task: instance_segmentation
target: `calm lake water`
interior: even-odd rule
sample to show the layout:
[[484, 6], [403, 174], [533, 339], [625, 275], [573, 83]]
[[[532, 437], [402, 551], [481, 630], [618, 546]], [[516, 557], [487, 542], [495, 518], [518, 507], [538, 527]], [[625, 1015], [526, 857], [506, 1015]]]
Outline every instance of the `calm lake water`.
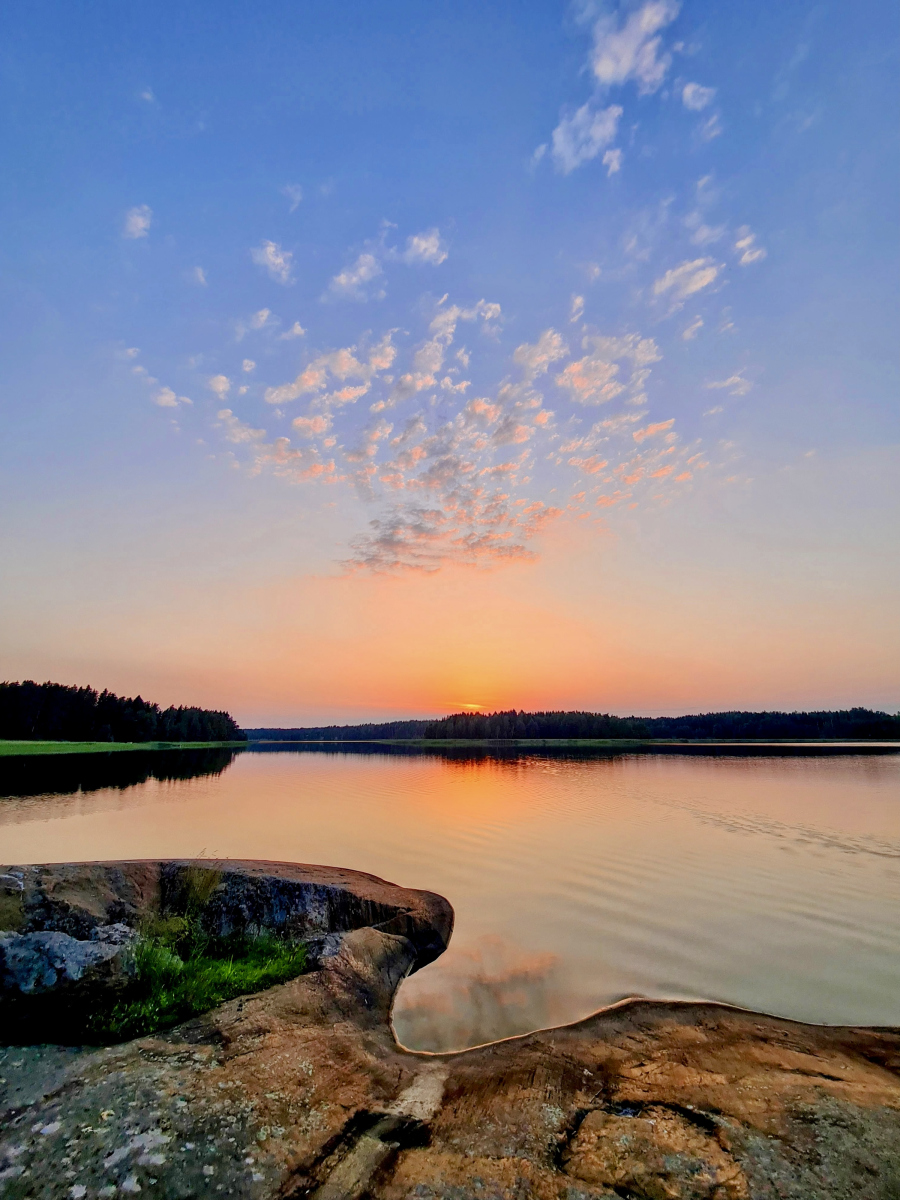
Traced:
[[50, 764], [1, 762], [0, 798], [0, 862], [19, 863], [112, 858], [192, 856], [263, 858], [346, 866], [447, 896], [456, 910], [456, 930], [446, 955], [402, 984], [394, 1024], [402, 1042], [421, 1049], [453, 1048], [575, 1019], [625, 995], [715, 999], [817, 1023], [900, 1024], [900, 756], [749, 757], [641, 754], [580, 759], [536, 753], [488, 756], [306, 751], [221, 755], [195, 767], [220, 772], [187, 778], [144, 778], [149, 762], [160, 775], [190, 774], [180, 757], [126, 756]]

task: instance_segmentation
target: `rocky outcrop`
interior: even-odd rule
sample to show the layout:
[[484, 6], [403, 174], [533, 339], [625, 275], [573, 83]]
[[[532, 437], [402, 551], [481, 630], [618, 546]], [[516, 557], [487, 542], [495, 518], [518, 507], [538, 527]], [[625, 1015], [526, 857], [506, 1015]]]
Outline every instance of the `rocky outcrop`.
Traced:
[[[165, 1035], [92, 1052], [63, 1047], [11, 1047], [0, 1054], [4, 1093], [0, 1103], [0, 1197], [81, 1200], [137, 1194], [174, 1200], [215, 1196], [395, 1200], [612, 1200], [892, 1200], [900, 1195], [900, 1031], [812, 1027], [712, 1004], [627, 1001], [575, 1024], [450, 1055], [413, 1054], [396, 1044], [389, 1021], [395, 990], [423, 956], [412, 936], [371, 924], [341, 930], [336, 953], [321, 958], [316, 970], [267, 992], [235, 1000]], [[436, 899], [348, 872], [323, 874], [357, 896], [348, 911], [384, 916], [394, 896], [394, 916], [428, 948], [449, 933], [449, 910]], [[260, 866], [245, 877], [284, 876], [285, 868]], [[255, 923], [261, 911], [250, 906], [245, 919]], [[431, 914], [431, 935], [419, 926]]]

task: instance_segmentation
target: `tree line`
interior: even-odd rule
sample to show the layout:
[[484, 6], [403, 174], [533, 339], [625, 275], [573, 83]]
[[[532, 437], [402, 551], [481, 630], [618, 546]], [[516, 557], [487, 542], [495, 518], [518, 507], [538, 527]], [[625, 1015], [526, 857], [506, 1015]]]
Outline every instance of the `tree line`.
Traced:
[[245, 730], [250, 739], [266, 741], [327, 741], [404, 740], [421, 738], [429, 722], [424, 720], [409, 720], [380, 723], [368, 723], [357, 725], [334, 725], [323, 727], [283, 728], [257, 728]]
[[90, 687], [77, 687], [48, 682], [0, 682], [0, 738], [12, 740], [45, 740], [123, 742], [225, 742], [246, 740], [246, 735], [227, 712], [184, 706], [164, 708], [141, 697], [125, 698], [106, 690], [99, 692]]
[[817, 739], [859, 741], [900, 740], [900, 716], [861, 708], [847, 710], [810, 712], [750, 712], [738, 711], [669, 717], [624, 717], [586, 712], [535, 712], [458, 713], [426, 724], [422, 736], [427, 739], [585, 739], [794, 740]]
[[416, 720], [313, 727], [248, 729], [247, 734], [252, 740], [277, 741], [476, 740], [569, 739], [635, 740], [805, 740], [900, 741], [900, 716], [858, 707], [849, 710], [808, 712], [750, 712], [738, 711], [669, 717], [620, 716], [587, 712], [528, 712], [514, 710], [491, 713], [457, 713], [435, 721]]

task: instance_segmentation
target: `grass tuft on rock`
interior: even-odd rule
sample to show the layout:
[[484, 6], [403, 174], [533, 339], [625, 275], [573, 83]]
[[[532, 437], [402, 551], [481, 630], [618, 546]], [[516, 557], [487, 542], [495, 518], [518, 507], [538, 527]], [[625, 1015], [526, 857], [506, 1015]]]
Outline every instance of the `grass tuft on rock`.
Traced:
[[304, 945], [265, 933], [256, 936], [224, 939], [211, 939], [194, 916], [158, 918], [147, 924], [133, 947], [133, 977], [124, 993], [111, 1007], [95, 1012], [90, 1019], [90, 1032], [104, 1041], [123, 1040], [164, 1030], [238, 996], [257, 992], [301, 975], [306, 967], [306, 951]]

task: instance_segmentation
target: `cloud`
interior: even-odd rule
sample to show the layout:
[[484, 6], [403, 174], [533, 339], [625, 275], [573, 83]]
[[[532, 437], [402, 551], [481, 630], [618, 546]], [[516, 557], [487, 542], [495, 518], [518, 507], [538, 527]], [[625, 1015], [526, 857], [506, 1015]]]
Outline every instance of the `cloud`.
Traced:
[[258, 330], [263, 328], [269, 323], [272, 311], [267, 308], [262, 308], [252, 315], [249, 321], [249, 325], [252, 330]]
[[443, 243], [438, 228], [434, 228], [412, 236], [407, 239], [406, 248], [401, 257], [402, 261], [408, 264], [426, 264], [439, 265], [447, 259], [448, 251]]
[[675, 422], [675, 418], [671, 418], [665, 421], [650, 424], [643, 428], [635, 431], [632, 436], [635, 442], [640, 443], [649, 438], [657, 436], [670, 430]]
[[[319, 356], [307, 365], [292, 382], [267, 389], [263, 397], [269, 404], [280, 404], [292, 401], [303, 395], [317, 395], [321, 405], [341, 405], [353, 402], [368, 391], [372, 380], [378, 373], [389, 370], [396, 356], [396, 348], [389, 333], [367, 353], [366, 357], [356, 357], [356, 347], [343, 348]], [[325, 391], [330, 377], [342, 384], [351, 379], [360, 379], [361, 385], [336, 390], [326, 396]]]
[[756, 245], [756, 236], [751, 231], [749, 226], [744, 225], [737, 230], [738, 238], [735, 243], [735, 250], [739, 256], [739, 265], [745, 266], [764, 259], [767, 255], [767, 251], [762, 247]]
[[191, 280], [201, 286], [208, 286], [208, 283], [204, 269], [199, 266], [195, 266], [190, 273]]
[[246, 373], [252, 372], [256, 366], [256, 362], [248, 358], [245, 358], [242, 363], [242, 370]]
[[290, 328], [279, 335], [281, 340], [289, 340], [305, 336], [306, 330], [300, 325], [299, 321], [295, 321]]
[[681, 335], [683, 341], [693, 340], [698, 334], [704, 323], [703, 319], [698, 314], [694, 319], [683, 331]]
[[689, 82], [682, 88], [682, 100], [685, 108], [695, 112], [703, 111], [714, 99], [716, 92], [716, 88], [705, 87], [693, 82]]
[[749, 393], [753, 386], [753, 382], [744, 378], [740, 373], [737, 373], [724, 380], [710, 382], [705, 385], [707, 389], [720, 389], [728, 390], [729, 394], [737, 396], [743, 396]]
[[571, 299], [570, 312], [570, 322], [574, 323], [579, 321], [584, 313], [585, 301], [583, 296], [579, 295], [573, 295]]
[[141, 99], [149, 103], [156, 103], [156, 98], [150, 87], [147, 87], [139, 93]]
[[522, 368], [526, 378], [531, 379], [546, 372], [552, 362], [568, 355], [569, 350], [561, 335], [550, 327], [542, 333], [535, 344], [524, 343], [518, 346], [513, 355], [513, 361]]
[[376, 256], [369, 252], [361, 253], [353, 265], [332, 278], [328, 290], [333, 297], [366, 300], [367, 296], [363, 286], [382, 274], [382, 266]]
[[616, 148], [608, 150], [604, 153], [602, 160], [603, 165], [607, 167], [608, 178], [621, 169], [623, 153], [621, 149]]
[[147, 204], [133, 207], [127, 211], [123, 229], [123, 237], [130, 239], [140, 239], [148, 236], [153, 216], [151, 208]]
[[[637, 334], [629, 334], [619, 337], [587, 336], [582, 339], [582, 348], [588, 352], [584, 357], [568, 365], [556, 378], [557, 385], [569, 391], [572, 400], [585, 405], [604, 404], [627, 390], [631, 392], [629, 403], [642, 404], [646, 398], [642, 390], [649, 374], [649, 366], [662, 358], [656, 343]], [[630, 371], [627, 383], [619, 379], [621, 361], [630, 362]]]
[[613, 105], [605, 109], [595, 109], [589, 101], [570, 116], [562, 118], [552, 135], [552, 153], [557, 169], [564, 174], [569, 174], [583, 163], [593, 159], [615, 139], [619, 120], [623, 112], [621, 106]]
[[161, 407], [169, 407], [174, 408], [178, 406], [179, 402], [189, 404], [192, 402], [186, 397], [177, 397], [175, 392], [170, 387], [163, 387], [154, 395], [154, 403]]
[[699, 126], [698, 131], [700, 138], [704, 141], [710, 141], [719, 136], [723, 131], [719, 115], [715, 113]]
[[217, 412], [217, 417], [225, 428], [225, 438], [235, 444], [255, 442], [263, 439], [266, 435], [266, 431], [262, 429], [254, 429], [239, 420], [230, 409], [226, 408]]
[[231, 387], [231, 382], [227, 376], [220, 374], [209, 378], [207, 385], [222, 401], [228, 394]]
[[607, 402], [624, 391], [624, 385], [617, 381], [615, 377], [619, 371], [618, 364], [606, 361], [594, 353], [570, 364], [556, 378], [556, 383], [569, 391], [572, 399], [582, 404], [599, 404]]
[[629, 81], [637, 82], [640, 95], [651, 93], [659, 89], [671, 61], [670, 54], [659, 54], [661, 42], [658, 33], [676, 18], [680, 5], [669, 0], [652, 0], [628, 15], [620, 26], [615, 15], [602, 16], [594, 25], [594, 43], [591, 55], [591, 66], [598, 83], [604, 87], [623, 84]]
[[293, 213], [297, 208], [303, 199], [303, 188], [299, 185], [287, 185], [281, 189], [282, 194], [286, 196], [290, 202], [289, 212]]
[[686, 261], [671, 269], [653, 283], [653, 296], [658, 297], [669, 294], [672, 305], [672, 311], [682, 307], [685, 299], [709, 286], [715, 282], [722, 267], [711, 258], [706, 257], [690, 261]]
[[259, 247], [253, 248], [250, 252], [252, 260], [255, 264], [266, 269], [271, 278], [284, 285], [288, 285], [293, 282], [292, 267], [292, 253], [283, 249], [279, 244], [265, 239]]
[[292, 422], [292, 426], [300, 432], [302, 436], [311, 437], [327, 432], [331, 427], [331, 415], [318, 414], [311, 417], [297, 417]]

